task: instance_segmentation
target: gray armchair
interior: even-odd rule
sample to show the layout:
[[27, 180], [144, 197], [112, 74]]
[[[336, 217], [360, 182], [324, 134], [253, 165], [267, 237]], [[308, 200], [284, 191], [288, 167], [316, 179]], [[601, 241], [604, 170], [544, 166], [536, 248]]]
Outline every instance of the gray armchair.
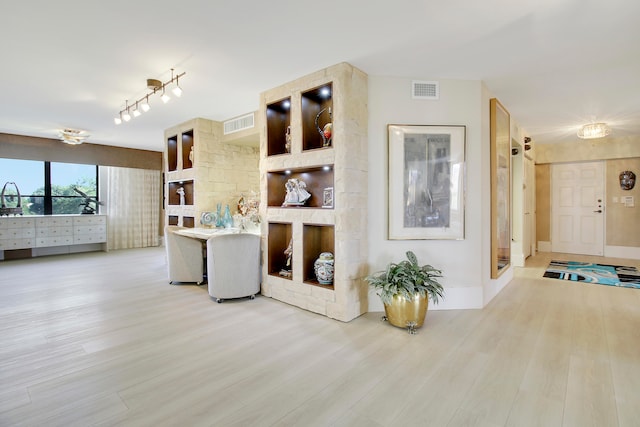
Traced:
[[175, 233], [181, 227], [173, 226], [167, 226], [165, 229], [165, 243], [168, 269], [169, 283], [183, 282], [187, 283], [194, 282], [199, 285], [204, 281], [204, 277], [203, 244], [201, 240], [183, 236]]
[[261, 277], [260, 260], [260, 236], [252, 233], [235, 233], [213, 236], [207, 240], [207, 274], [209, 295], [219, 303], [226, 299], [248, 297], [252, 299], [260, 292]]

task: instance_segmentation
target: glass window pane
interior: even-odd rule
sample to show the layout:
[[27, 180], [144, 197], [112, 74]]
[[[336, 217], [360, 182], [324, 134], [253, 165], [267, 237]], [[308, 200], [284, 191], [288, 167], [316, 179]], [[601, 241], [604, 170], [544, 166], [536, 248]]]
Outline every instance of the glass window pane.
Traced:
[[[52, 214], [79, 214], [85, 209], [96, 209], [97, 182], [96, 177], [97, 169], [95, 165], [86, 165], [63, 163], [55, 163], [51, 162], [51, 178]], [[92, 198], [93, 202], [86, 203], [87, 201], [81, 192]]]
[[[43, 197], [30, 197], [34, 195], [44, 195], [44, 162], [38, 161], [0, 158], [0, 191], [6, 182], [15, 182], [21, 195], [21, 206], [23, 210], [23, 215], [43, 214]], [[13, 185], [7, 185], [5, 193], [8, 208], [17, 206], [17, 199], [13, 198], [17, 193]]]

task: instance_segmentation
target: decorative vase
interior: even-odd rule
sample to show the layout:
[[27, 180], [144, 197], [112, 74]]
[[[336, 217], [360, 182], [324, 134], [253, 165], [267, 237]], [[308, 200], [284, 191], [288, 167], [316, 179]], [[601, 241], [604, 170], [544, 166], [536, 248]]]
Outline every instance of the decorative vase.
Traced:
[[408, 299], [400, 295], [395, 295], [391, 304], [384, 304], [385, 312], [386, 317], [390, 324], [397, 327], [406, 328], [411, 332], [415, 329], [423, 325], [428, 306], [428, 295], [422, 296], [417, 292], [412, 299]]
[[332, 253], [328, 252], [323, 252], [314, 263], [314, 271], [318, 281], [320, 284], [329, 285], [333, 284], [334, 274], [334, 258]]
[[230, 213], [230, 210], [229, 205], [226, 205], [224, 215], [222, 221], [224, 229], [225, 228], [229, 228], [233, 227], [233, 219]]
[[221, 205], [222, 204], [218, 203], [216, 208], [215, 221], [215, 226], [218, 227], [223, 227], [223, 219], [221, 211]]

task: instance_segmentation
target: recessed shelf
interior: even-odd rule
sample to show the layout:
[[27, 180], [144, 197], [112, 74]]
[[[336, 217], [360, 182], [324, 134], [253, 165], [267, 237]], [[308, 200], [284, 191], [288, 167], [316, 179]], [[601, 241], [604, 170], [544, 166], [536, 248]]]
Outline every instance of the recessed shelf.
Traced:
[[314, 264], [319, 255], [323, 252], [329, 252], [335, 255], [335, 246], [334, 227], [330, 225], [303, 224], [303, 271], [304, 283], [313, 285], [317, 285], [326, 288], [333, 289], [333, 285], [323, 285], [319, 283], [316, 277], [314, 269]]
[[[305, 182], [307, 191], [312, 195], [302, 207], [311, 208], [323, 208], [323, 194], [325, 189], [334, 187], [334, 171], [332, 165], [267, 172], [268, 194], [268, 207], [278, 207], [282, 206], [286, 196], [286, 184], [289, 179], [297, 179]], [[288, 208], [296, 208], [294, 207], [288, 206]]]
[[194, 134], [193, 129], [182, 133], [182, 145], [181, 149], [182, 153], [182, 161], [183, 169], [188, 169], [193, 167], [192, 159], [193, 157], [191, 153], [193, 149], [194, 145]]
[[333, 109], [332, 94], [333, 92], [332, 83], [328, 83], [304, 92], [301, 95], [301, 113], [302, 123], [303, 151], [322, 148], [327, 148], [331, 146], [330, 142], [327, 144], [323, 138], [321, 132], [326, 125], [333, 122]]
[[293, 265], [287, 266], [286, 264], [287, 258], [286, 251], [292, 238], [292, 228], [291, 223], [280, 223], [270, 222], [268, 226], [268, 274], [285, 278], [291, 280], [293, 275], [286, 276], [281, 274], [282, 271], [287, 269], [291, 270]]
[[177, 142], [178, 138], [176, 134], [167, 139], [167, 170], [171, 172], [177, 170], [177, 161], [178, 157], [177, 150], [178, 145]]
[[291, 113], [290, 115], [291, 98], [286, 98], [268, 105], [267, 104], [266, 111], [267, 135], [267, 155], [270, 156], [288, 153], [286, 143], [287, 130], [290, 125]]
[[193, 205], [194, 199], [194, 189], [193, 180], [187, 180], [183, 181], [173, 181], [168, 183], [168, 205], [180, 205], [180, 195], [178, 191], [181, 187], [184, 191], [185, 205]]
[[184, 216], [183, 219], [183, 226], [189, 228], [194, 228], [195, 224], [195, 222], [194, 217], [186, 216]]

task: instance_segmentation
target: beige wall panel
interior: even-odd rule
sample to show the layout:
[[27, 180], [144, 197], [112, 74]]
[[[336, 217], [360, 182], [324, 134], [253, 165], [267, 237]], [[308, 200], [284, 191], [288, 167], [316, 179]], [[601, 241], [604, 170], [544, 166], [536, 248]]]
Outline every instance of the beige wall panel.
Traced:
[[[619, 176], [620, 172], [629, 170], [635, 173], [638, 179], [640, 176], [640, 157], [626, 159], [612, 160], [606, 161], [606, 186], [607, 202], [605, 206], [606, 220], [606, 244], [610, 246], [619, 246], [640, 247], [640, 184], [637, 183], [632, 190], [623, 190], [619, 183]], [[629, 196], [634, 197], [634, 207], [626, 207], [623, 202], [623, 198]]]
[[551, 238], [550, 233], [551, 188], [550, 181], [550, 165], [546, 164], [539, 164], [535, 166], [536, 180], [536, 241], [544, 241], [549, 242]]

